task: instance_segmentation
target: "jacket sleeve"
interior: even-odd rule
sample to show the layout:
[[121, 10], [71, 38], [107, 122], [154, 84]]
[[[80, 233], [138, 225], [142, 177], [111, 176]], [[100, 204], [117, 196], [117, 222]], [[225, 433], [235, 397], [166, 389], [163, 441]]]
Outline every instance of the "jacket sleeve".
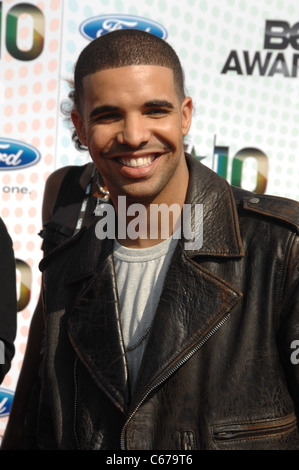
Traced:
[[17, 305], [16, 292], [16, 279], [15, 262], [11, 239], [3, 222], [0, 218], [0, 384], [1, 384], [6, 374], [10, 368], [12, 359], [15, 351], [14, 344], [16, 333]]
[[299, 236], [293, 234], [289, 244], [290, 248], [287, 257], [287, 268], [285, 277], [281, 285], [282, 293], [282, 305], [279, 330], [278, 339], [278, 347], [290, 394], [293, 400], [295, 411], [299, 420]]

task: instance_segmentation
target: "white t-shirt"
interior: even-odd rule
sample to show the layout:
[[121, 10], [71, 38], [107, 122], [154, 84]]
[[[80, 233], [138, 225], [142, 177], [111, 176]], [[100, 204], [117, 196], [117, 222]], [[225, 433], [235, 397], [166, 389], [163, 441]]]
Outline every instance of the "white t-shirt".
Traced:
[[129, 377], [130, 383], [133, 389], [136, 380], [148, 336], [163, 286], [165, 275], [173, 252], [178, 240], [172, 237], [152, 247], [141, 249], [133, 249], [122, 246], [115, 239], [114, 246], [114, 260], [121, 316], [122, 333], [125, 347], [129, 371]]

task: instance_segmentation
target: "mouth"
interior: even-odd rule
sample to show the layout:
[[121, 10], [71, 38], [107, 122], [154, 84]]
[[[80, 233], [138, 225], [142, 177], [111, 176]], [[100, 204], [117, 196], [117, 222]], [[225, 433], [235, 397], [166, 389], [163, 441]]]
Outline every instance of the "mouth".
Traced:
[[151, 155], [142, 157], [135, 158], [137, 157], [122, 157], [115, 159], [122, 165], [128, 167], [139, 169], [139, 168], [143, 168], [148, 166], [157, 158], [158, 154], [153, 154], [155, 155]]

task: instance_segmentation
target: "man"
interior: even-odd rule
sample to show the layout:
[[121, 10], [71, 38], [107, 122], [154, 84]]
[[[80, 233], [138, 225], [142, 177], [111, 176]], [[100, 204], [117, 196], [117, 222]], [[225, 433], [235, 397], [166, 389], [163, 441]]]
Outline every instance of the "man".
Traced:
[[[73, 122], [82, 145], [86, 146], [111, 196], [94, 225], [78, 234], [43, 260], [44, 284], [43, 294], [47, 336], [40, 415], [39, 444], [41, 449], [126, 449], [130, 450], [255, 449], [299, 449], [298, 423], [299, 367], [290, 360], [295, 341], [299, 339], [298, 284], [298, 203], [269, 196], [258, 196], [230, 186], [225, 180], [183, 152], [183, 139], [190, 127], [193, 101], [184, 92], [183, 75], [177, 55], [166, 42], [147, 33], [129, 29], [107, 34], [90, 43], [81, 53], [75, 69], [75, 108], [72, 112]], [[176, 207], [183, 214], [185, 208], [191, 207], [192, 229], [184, 230], [191, 220], [163, 211], [152, 236], [152, 208], [163, 204], [165, 208]], [[164, 218], [169, 224], [169, 238], [162, 229]], [[203, 221], [203, 239], [196, 243], [195, 237], [200, 233]], [[143, 216], [134, 221], [136, 206]]]

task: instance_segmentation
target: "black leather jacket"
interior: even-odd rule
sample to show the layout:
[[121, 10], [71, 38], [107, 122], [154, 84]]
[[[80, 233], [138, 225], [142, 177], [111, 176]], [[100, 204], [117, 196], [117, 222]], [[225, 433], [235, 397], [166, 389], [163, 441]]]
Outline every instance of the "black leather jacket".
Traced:
[[253, 194], [230, 186], [226, 181], [194, 159], [186, 156], [191, 173], [186, 203], [203, 203], [203, 246], [197, 250], [185, 250], [183, 241], [179, 241], [167, 274], [134, 393], [128, 388], [126, 359], [121, 334], [111, 239], [102, 243], [95, 237], [94, 226], [80, 233], [42, 261], [47, 338], [39, 431], [40, 449], [152, 449], [157, 450], [200, 449], [299, 449], [297, 417], [299, 413], [299, 365], [291, 361], [293, 342], [299, 340], [298, 263], [298, 230], [299, 208], [296, 202], [268, 196]]

